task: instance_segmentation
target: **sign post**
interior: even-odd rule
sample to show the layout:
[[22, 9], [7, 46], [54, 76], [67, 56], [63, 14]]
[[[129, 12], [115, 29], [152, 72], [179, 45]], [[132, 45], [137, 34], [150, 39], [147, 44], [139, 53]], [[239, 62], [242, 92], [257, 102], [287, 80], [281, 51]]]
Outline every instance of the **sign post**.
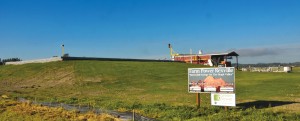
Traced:
[[197, 108], [200, 108], [200, 93], [196, 93], [196, 96]]

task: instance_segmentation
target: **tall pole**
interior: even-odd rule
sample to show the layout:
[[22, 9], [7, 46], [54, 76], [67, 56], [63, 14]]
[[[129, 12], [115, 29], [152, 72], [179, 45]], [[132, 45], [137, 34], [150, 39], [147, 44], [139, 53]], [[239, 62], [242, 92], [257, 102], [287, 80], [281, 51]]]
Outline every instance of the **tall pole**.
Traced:
[[61, 45], [62, 49], [62, 55], [61, 55], [63, 58], [64, 54], [64, 44]]

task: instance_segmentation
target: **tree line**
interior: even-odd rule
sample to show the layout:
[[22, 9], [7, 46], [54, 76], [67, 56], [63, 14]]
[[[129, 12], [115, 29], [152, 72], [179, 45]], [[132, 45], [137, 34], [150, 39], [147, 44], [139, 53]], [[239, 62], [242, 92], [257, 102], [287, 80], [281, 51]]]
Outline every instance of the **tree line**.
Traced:
[[10, 58], [1, 60], [1, 57], [0, 59], [0, 65], [5, 65], [6, 62], [12, 62], [23, 61], [19, 58]]

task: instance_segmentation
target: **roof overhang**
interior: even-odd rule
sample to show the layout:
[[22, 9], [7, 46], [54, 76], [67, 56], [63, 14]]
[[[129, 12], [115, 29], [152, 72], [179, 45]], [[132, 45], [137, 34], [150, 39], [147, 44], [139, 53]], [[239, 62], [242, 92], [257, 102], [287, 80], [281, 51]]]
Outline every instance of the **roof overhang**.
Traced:
[[223, 56], [240, 56], [234, 51], [226, 53], [210, 54], [206, 54], [209, 55], [215, 55], [218, 56], [216, 55]]
[[197, 56], [239, 56], [235, 51], [231, 51], [231, 52], [224, 53], [220, 53], [208, 54], [181, 54], [175, 56], [177, 57], [182, 57]]

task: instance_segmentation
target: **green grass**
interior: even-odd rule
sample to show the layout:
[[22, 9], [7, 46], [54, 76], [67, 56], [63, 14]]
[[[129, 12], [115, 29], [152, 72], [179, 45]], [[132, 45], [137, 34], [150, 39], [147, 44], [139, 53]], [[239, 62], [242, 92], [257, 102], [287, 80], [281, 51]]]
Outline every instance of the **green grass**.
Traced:
[[235, 75], [237, 75], [236, 80], [237, 94], [239, 99], [244, 100], [250, 100], [248, 99], [257, 100], [285, 100], [292, 101], [298, 98], [300, 98], [300, 84], [299, 80], [300, 74], [299, 72], [287, 73], [270, 73], [250, 72], [239, 72]]
[[[173, 63], [164, 63], [132, 62], [98, 62], [84, 61], [82, 62], [78, 62], [75, 67], [76, 71], [76, 75], [80, 78], [81, 85], [79, 90], [84, 90], [82, 93], [93, 96], [106, 95], [103, 97], [109, 97], [108, 100], [109, 102], [114, 101], [119, 101], [121, 100], [130, 103], [136, 102], [151, 103], [155, 102], [172, 103], [185, 103], [186, 99], [192, 97], [187, 94], [187, 75], [186, 75], [188, 67], [199, 67], [199, 66], [183, 64]], [[99, 92], [92, 94], [89, 92]]]
[[[250, 113], [246, 116], [243, 112], [238, 109], [234, 109], [228, 114], [224, 114], [222, 108], [210, 106], [210, 94], [201, 94], [201, 108], [197, 109], [195, 105], [196, 101], [196, 94], [188, 93], [187, 88], [187, 68], [200, 68], [204, 66], [190, 64], [178, 63], [148, 62], [133, 62], [119, 61], [115, 62], [99, 61], [68, 61], [66, 62], [57, 62], [41, 64], [35, 64], [0, 66], [0, 94], [5, 94], [14, 97], [23, 97], [34, 100], [72, 103], [84, 105], [91, 105], [95, 107], [116, 110], [130, 110], [135, 109], [142, 114], [164, 120], [208, 119], [215, 118], [208, 116], [213, 114], [217, 117], [227, 117], [232, 118], [236, 115], [240, 116], [244, 115], [246, 119], [239, 117], [236, 119], [244, 120], [250, 119], [252, 113], [256, 115], [267, 114], [273, 119], [281, 119], [272, 115], [290, 108], [275, 109], [271, 108], [263, 109], [251, 109]], [[294, 72], [290, 73], [264, 73], [246, 72], [236, 71], [236, 87], [237, 103], [260, 101], [273, 101], [292, 102], [296, 101], [300, 102], [300, 68], [293, 68]], [[290, 113], [280, 113], [281, 116], [285, 116], [289, 118], [294, 117], [294, 112]], [[296, 112], [300, 111], [299, 106]], [[262, 116], [261, 119], [266, 119]]]

